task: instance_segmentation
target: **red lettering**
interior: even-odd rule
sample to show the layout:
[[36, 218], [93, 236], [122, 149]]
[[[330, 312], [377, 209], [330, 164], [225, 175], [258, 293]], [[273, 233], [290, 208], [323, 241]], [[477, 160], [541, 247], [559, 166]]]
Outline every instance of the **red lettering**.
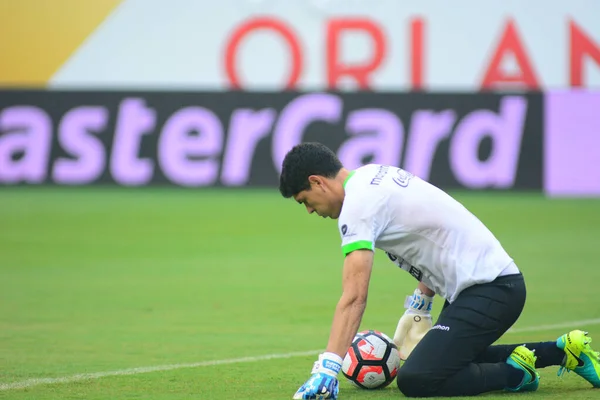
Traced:
[[570, 83], [571, 87], [580, 87], [584, 85], [584, 61], [584, 56], [590, 56], [600, 67], [600, 45], [594, 43], [590, 38], [572, 19], [569, 23], [570, 39]]
[[[496, 86], [504, 84], [519, 84], [528, 89], [539, 89], [539, 84], [526, 51], [520, 39], [515, 25], [513, 21], [509, 20], [506, 26], [499, 43], [497, 46], [483, 78], [482, 85], [482, 89], [492, 89]], [[506, 54], [513, 54], [519, 68], [520, 73], [512, 74], [507, 73], [503, 70], [501, 64]]]
[[[342, 76], [349, 76], [356, 80], [359, 85], [360, 89], [369, 89], [369, 77], [380, 65], [383, 60], [385, 53], [385, 38], [383, 32], [374, 22], [362, 18], [360, 19], [333, 19], [328, 23], [327, 30], [327, 47], [326, 52], [327, 66], [327, 80], [329, 89], [334, 89]], [[363, 64], [347, 65], [342, 63], [340, 59], [340, 38], [343, 32], [352, 30], [363, 32], [370, 36], [373, 42], [374, 53], [371, 59]]]
[[292, 61], [291, 71], [286, 86], [287, 89], [294, 89], [301, 75], [303, 62], [302, 55], [301, 46], [292, 30], [284, 23], [276, 19], [267, 17], [251, 19], [239, 26], [232, 34], [226, 46], [225, 61], [226, 74], [231, 88], [240, 90], [241, 86], [237, 70], [237, 62], [238, 48], [244, 38], [254, 31], [264, 29], [271, 30], [280, 35], [286, 42], [290, 50]]
[[424, 43], [424, 27], [425, 21], [421, 18], [416, 18], [411, 21], [410, 30], [410, 47], [411, 51], [410, 80], [413, 89], [419, 90], [423, 89], [424, 49], [423, 51]]

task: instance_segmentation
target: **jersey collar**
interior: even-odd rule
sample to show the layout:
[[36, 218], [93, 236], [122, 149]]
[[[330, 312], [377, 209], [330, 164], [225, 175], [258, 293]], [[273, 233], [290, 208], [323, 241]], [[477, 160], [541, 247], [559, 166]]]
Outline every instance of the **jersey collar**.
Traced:
[[344, 180], [343, 187], [345, 190], [345, 187], [350, 178], [355, 174], [355, 171], [350, 171], [346, 179]]

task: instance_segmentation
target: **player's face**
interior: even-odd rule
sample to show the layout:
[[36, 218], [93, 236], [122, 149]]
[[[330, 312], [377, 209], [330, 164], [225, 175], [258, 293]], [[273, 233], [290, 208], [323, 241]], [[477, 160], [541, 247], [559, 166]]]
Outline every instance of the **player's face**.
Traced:
[[309, 214], [315, 213], [321, 217], [326, 218], [330, 216], [330, 213], [327, 200], [323, 193], [320, 193], [311, 189], [312, 190], [305, 190], [301, 192], [294, 196], [297, 202], [304, 205], [306, 209]]
[[332, 191], [325, 181], [320, 180], [315, 182], [311, 181], [311, 188], [308, 190], [304, 190], [294, 196], [295, 200], [300, 204], [303, 204], [309, 214], [315, 213], [324, 218], [328, 218], [337, 219], [341, 211], [341, 203], [338, 204]]

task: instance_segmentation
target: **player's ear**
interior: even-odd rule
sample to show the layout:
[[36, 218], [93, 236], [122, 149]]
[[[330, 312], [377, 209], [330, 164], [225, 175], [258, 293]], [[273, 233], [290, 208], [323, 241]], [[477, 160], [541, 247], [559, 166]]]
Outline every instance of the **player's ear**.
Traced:
[[308, 180], [312, 188], [323, 188], [324, 182], [323, 177], [322, 177], [318, 175], [310, 175], [308, 178]]

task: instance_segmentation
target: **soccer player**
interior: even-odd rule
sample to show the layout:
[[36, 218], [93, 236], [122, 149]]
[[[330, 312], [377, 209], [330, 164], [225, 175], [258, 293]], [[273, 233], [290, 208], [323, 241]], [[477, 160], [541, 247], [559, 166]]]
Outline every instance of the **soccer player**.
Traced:
[[[526, 291], [523, 275], [497, 239], [482, 222], [457, 201], [440, 189], [400, 168], [372, 163], [349, 172], [331, 150], [319, 143], [302, 143], [290, 149], [283, 162], [279, 189], [284, 198], [292, 197], [311, 214], [337, 219], [344, 258], [342, 285], [343, 292], [335, 310], [329, 339], [325, 352], [319, 355], [309, 378], [294, 395], [294, 399], [337, 398], [339, 390], [337, 377], [344, 357], [359, 327], [365, 309], [375, 247], [384, 251], [394, 263], [420, 281], [397, 327], [403, 332], [418, 329], [416, 320], [428, 320], [434, 295], [442, 297], [446, 301], [436, 323], [418, 342], [399, 371], [396, 383], [406, 397], [467, 396], [504, 389], [508, 391], [532, 391], [538, 388], [539, 376], [535, 369], [560, 364], [562, 370], [573, 370], [597, 388], [600, 384], [600, 355], [589, 348], [591, 340], [585, 331], [573, 330], [554, 341], [516, 345], [492, 345], [516, 322], [524, 307]], [[414, 314], [425, 318], [413, 318]]]

